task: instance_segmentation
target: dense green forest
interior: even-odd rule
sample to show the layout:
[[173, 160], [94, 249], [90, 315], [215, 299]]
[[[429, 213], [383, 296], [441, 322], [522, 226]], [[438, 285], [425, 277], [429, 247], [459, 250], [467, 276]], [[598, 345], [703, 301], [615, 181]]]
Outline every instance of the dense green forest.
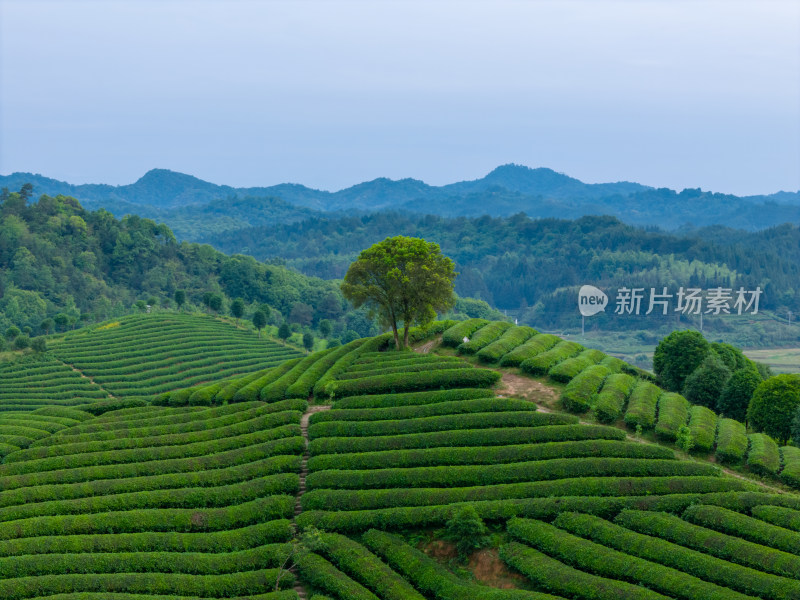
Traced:
[[[681, 286], [707, 289], [719, 286], [730, 288], [763, 289], [760, 308], [784, 315], [800, 312], [800, 228], [789, 224], [754, 233], [717, 228], [679, 235], [629, 226], [612, 217], [584, 217], [578, 220], [532, 219], [522, 214], [506, 218], [448, 218], [383, 212], [364, 216], [333, 219], [316, 218], [289, 225], [253, 228], [210, 238], [209, 242], [225, 252], [240, 252], [293, 267], [305, 274], [330, 279], [341, 278], [358, 250], [394, 234], [408, 235], [436, 241], [457, 264], [456, 292], [460, 295], [484, 299], [494, 306], [523, 316], [525, 322], [552, 327], [575, 322], [577, 287], [587, 282], [611, 291], [622, 287], [667, 287], [672, 291]], [[653, 315], [645, 319], [615, 317], [607, 312], [593, 317], [593, 323], [603, 327], [641, 329], [663, 324]]]
[[322, 319], [331, 320], [335, 332], [352, 331], [362, 336], [378, 332], [363, 313], [350, 311], [335, 282], [305, 276], [282, 266], [263, 264], [248, 256], [227, 256], [209, 246], [178, 241], [167, 226], [138, 216], [128, 216], [118, 220], [105, 210], [87, 212], [74, 198], [42, 196], [35, 202], [30, 201], [30, 187], [25, 187], [19, 192], [4, 191], [0, 197], [0, 327], [3, 331], [11, 325], [29, 329], [32, 336], [52, 329], [55, 315], [64, 315], [67, 326], [82, 321], [94, 321], [129, 313], [137, 305], [154, 304], [153, 310], [173, 306], [175, 290], [185, 290], [188, 305], [202, 306], [209, 293], [221, 296], [223, 301], [218, 310], [225, 313], [233, 299], [240, 297], [249, 308], [267, 304], [274, 324], [288, 319], [301, 325], [315, 325]]

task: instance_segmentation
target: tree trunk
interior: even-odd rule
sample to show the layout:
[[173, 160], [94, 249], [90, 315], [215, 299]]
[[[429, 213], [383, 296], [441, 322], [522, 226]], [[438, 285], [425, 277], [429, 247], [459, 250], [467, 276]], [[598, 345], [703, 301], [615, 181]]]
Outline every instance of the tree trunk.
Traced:
[[398, 350], [401, 350], [399, 336], [397, 327], [396, 322], [392, 321], [392, 328], [397, 351]]
[[409, 326], [407, 322], [404, 326], [404, 342], [403, 347], [404, 349], [408, 347], [409, 343]]

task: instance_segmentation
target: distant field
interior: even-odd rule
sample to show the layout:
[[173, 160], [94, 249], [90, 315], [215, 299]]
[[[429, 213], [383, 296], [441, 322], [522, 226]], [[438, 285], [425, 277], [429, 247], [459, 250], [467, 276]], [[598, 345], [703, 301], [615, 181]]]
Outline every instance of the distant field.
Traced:
[[748, 350], [743, 353], [751, 359], [768, 364], [776, 373], [800, 373], [800, 348], [781, 348]]

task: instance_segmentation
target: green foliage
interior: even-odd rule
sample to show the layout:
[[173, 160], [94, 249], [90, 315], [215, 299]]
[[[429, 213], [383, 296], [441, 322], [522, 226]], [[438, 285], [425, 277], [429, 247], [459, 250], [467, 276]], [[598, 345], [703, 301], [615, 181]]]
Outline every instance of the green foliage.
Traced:
[[357, 600], [378, 600], [377, 596], [340, 571], [324, 558], [312, 552], [304, 552], [295, 557], [295, 564], [301, 577], [315, 587], [335, 595], [336, 597]]
[[[800, 582], [765, 573], [760, 570], [739, 565], [657, 538], [631, 531], [593, 516], [574, 513], [563, 513], [554, 521], [554, 525], [603, 545], [653, 563], [674, 569], [678, 572], [723, 586], [717, 591], [717, 595], [727, 592], [731, 598], [730, 589], [761, 598], [786, 599], [800, 595]], [[670, 591], [662, 588], [664, 592]]]
[[21, 334], [21, 330], [16, 326], [12, 326], [7, 329], [6, 330], [4, 335], [7, 340], [12, 341]]
[[38, 353], [42, 353], [47, 351], [46, 339], [40, 336], [32, 339], [30, 345], [33, 350]]
[[717, 415], [709, 409], [703, 406], [696, 405], [691, 407], [690, 411], [688, 428], [693, 448], [699, 451], [706, 452], [713, 450], [716, 436], [717, 424]]
[[595, 365], [589, 367], [572, 379], [561, 394], [561, 401], [565, 409], [571, 412], [582, 413], [588, 411], [592, 404], [594, 398], [606, 377], [610, 376], [610, 371], [605, 367], [601, 365]]
[[19, 350], [23, 350], [29, 347], [31, 342], [30, 337], [26, 334], [22, 334], [16, 337], [15, 337], [13, 341], [13, 345], [14, 349]]
[[655, 426], [658, 400], [662, 394], [662, 390], [652, 383], [645, 381], [639, 381], [632, 390], [629, 398], [628, 405], [624, 418], [627, 426], [632, 428], [651, 429]]
[[[569, 563], [584, 571], [600, 576], [624, 580], [637, 584], [644, 584], [649, 588], [676, 598], [691, 600], [702, 598], [706, 600], [716, 600], [745, 599], [745, 596], [666, 566], [627, 554], [628, 548], [623, 551], [611, 549], [602, 544], [579, 537], [546, 523], [525, 519], [512, 519], [508, 524], [508, 529], [513, 537], [528, 544], [552, 557]], [[583, 516], [569, 513], [565, 519], [555, 521], [560, 526], [567, 526]], [[588, 536], [596, 531], [587, 527], [580, 531]], [[587, 515], [583, 520], [595, 519]]]
[[464, 354], [474, 354], [498, 339], [507, 330], [512, 327], [512, 324], [504, 321], [494, 321], [476, 331], [469, 342], [459, 344], [458, 351]]
[[684, 330], [686, 331], [674, 331], [660, 341], [654, 353], [653, 362], [654, 371], [666, 389], [673, 392], [680, 392], [684, 387], [687, 377], [698, 368], [710, 351], [710, 346], [699, 331]]
[[477, 331], [490, 323], [487, 319], [477, 318], [472, 318], [465, 321], [459, 322], [453, 325], [443, 332], [442, 341], [443, 345], [452, 347], [456, 347], [463, 343], [463, 338], [469, 338]]
[[679, 429], [687, 423], [689, 415], [689, 403], [683, 396], [673, 393], [665, 393], [660, 396], [658, 400], [658, 417], [655, 428], [656, 435], [667, 440], [676, 440]]
[[391, 392], [407, 392], [420, 390], [443, 389], [462, 387], [492, 387], [500, 378], [500, 373], [484, 369], [466, 368], [457, 368], [405, 373], [396, 373], [353, 379], [340, 380], [335, 382], [335, 391], [337, 396], [372, 394]]
[[694, 448], [695, 444], [690, 428], [684, 424], [678, 429], [675, 441], [676, 445], [684, 451], [688, 453]]
[[285, 342], [291, 335], [291, 330], [289, 326], [288, 322], [284, 321], [280, 326], [277, 333], [278, 337]]
[[778, 446], [772, 438], [760, 433], [757, 433], [748, 435], [749, 445], [747, 457], [747, 464], [750, 469], [756, 473], [766, 475], [775, 476], [780, 469], [781, 465], [780, 453]]
[[500, 547], [500, 557], [505, 563], [519, 571], [540, 587], [549, 591], [571, 597], [613, 600], [620, 598], [628, 598], [632, 600], [661, 600], [667, 597], [642, 587], [611, 579], [602, 578], [576, 569], [522, 544], [511, 542]]
[[719, 402], [721, 392], [725, 387], [731, 376], [731, 371], [719, 357], [713, 352], [709, 352], [700, 365], [686, 377], [683, 389], [683, 394], [691, 403], [707, 407], [713, 410]]
[[758, 431], [762, 431], [780, 442], [784, 443], [791, 437], [791, 426], [792, 420], [800, 405], [800, 376], [787, 374], [773, 377], [759, 384], [754, 393], [747, 410], [747, 416], [749, 424]]
[[622, 416], [627, 398], [636, 384], [636, 379], [629, 375], [622, 373], [615, 373], [609, 375], [605, 380], [594, 406], [596, 416], [600, 422], [607, 423], [613, 423]]
[[716, 405], [716, 411], [720, 414], [744, 422], [750, 401], [756, 389], [763, 380], [757, 370], [751, 367], [745, 367], [734, 372], [723, 388]]
[[237, 298], [231, 302], [230, 307], [231, 315], [238, 320], [244, 315], [245, 305], [244, 300], [240, 298]]
[[800, 557], [783, 551], [771, 549], [755, 543], [744, 540], [739, 537], [721, 533], [688, 523], [678, 517], [659, 512], [625, 510], [618, 515], [615, 522], [625, 528], [656, 538], [661, 538], [680, 545], [709, 554], [721, 559], [778, 575], [800, 580]]
[[743, 460], [748, 447], [748, 440], [745, 427], [741, 422], [732, 419], [724, 418], [719, 420], [718, 424], [715, 456], [720, 462], [729, 463], [737, 463]]
[[793, 446], [785, 446], [780, 448], [782, 468], [780, 472], [780, 478], [784, 483], [800, 490], [800, 448]]
[[563, 361], [579, 354], [584, 348], [578, 343], [570, 341], [561, 341], [551, 349], [527, 359], [520, 364], [520, 368], [527, 373], [536, 376], [540, 376], [544, 375], [553, 367]]
[[585, 369], [603, 360], [606, 355], [599, 350], [591, 349], [586, 349], [576, 356], [563, 361], [554, 366], [548, 371], [548, 375], [552, 380], [566, 383]]
[[783, 528], [791, 530], [795, 532], [800, 532], [800, 510], [793, 509], [779, 506], [756, 506], [751, 509], [752, 516]]
[[451, 518], [446, 522], [445, 533], [445, 539], [455, 542], [458, 553], [461, 558], [465, 559], [473, 552], [489, 544], [488, 529], [472, 505], [467, 504], [454, 509]]
[[[397, 236], [388, 238], [361, 252], [357, 260], [350, 266], [341, 286], [342, 293], [357, 308], [364, 306], [368, 308], [371, 314], [378, 317], [381, 324], [392, 328], [395, 344], [398, 349], [408, 346], [408, 331], [413, 324], [425, 324], [434, 320], [436, 312], [443, 312], [454, 306], [453, 284], [456, 274], [453, 261], [443, 255], [438, 245], [418, 238]], [[404, 334], [401, 342], [397, 331], [399, 321], [404, 325]]]
[[512, 326], [505, 331], [498, 339], [483, 348], [477, 352], [477, 356], [481, 361], [489, 363], [497, 362], [507, 354], [525, 342], [538, 333], [535, 329], [525, 326]]
[[536, 334], [523, 344], [505, 354], [500, 361], [500, 366], [520, 366], [524, 361], [549, 350], [562, 340], [553, 334]]
[[444, 402], [482, 398], [494, 398], [494, 392], [490, 390], [477, 388], [458, 388], [453, 390], [418, 392], [414, 392], [402, 394], [388, 394], [353, 396], [342, 398], [334, 402], [334, 409], [383, 408], [429, 404]]

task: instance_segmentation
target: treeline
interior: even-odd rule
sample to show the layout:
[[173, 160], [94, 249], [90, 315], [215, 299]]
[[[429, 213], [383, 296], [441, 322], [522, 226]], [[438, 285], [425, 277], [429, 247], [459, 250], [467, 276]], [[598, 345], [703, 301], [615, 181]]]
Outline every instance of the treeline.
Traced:
[[219, 295], [222, 300], [217, 312], [227, 312], [234, 299], [240, 298], [248, 307], [269, 306], [276, 325], [286, 320], [304, 327], [315, 327], [326, 318], [332, 325], [333, 335], [373, 335], [379, 332], [363, 312], [349, 311], [336, 283], [308, 277], [281, 266], [264, 264], [248, 256], [227, 256], [207, 245], [177, 241], [168, 227], [137, 216], [128, 216], [118, 220], [105, 210], [91, 212], [83, 209], [75, 199], [64, 196], [43, 196], [33, 202], [31, 186], [26, 185], [18, 192], [0, 191], [0, 331], [19, 327], [31, 336], [65, 329], [77, 324], [117, 317], [150, 304], [153, 311], [175, 306], [174, 300], [177, 289], [185, 291], [186, 307], [204, 307], [209, 294]]
[[[293, 225], [246, 229], [231, 235], [211, 237], [206, 241], [226, 252], [240, 252], [293, 267], [305, 274], [330, 279], [341, 278], [358, 251], [391, 235], [407, 235], [436, 241], [457, 266], [456, 292], [461, 296], [480, 298], [501, 309], [519, 311], [528, 321], [544, 327], [562, 324], [564, 318], [575, 321], [577, 287], [588, 282], [610, 291], [624, 287], [662, 288], [697, 287], [705, 290], [720, 286], [752, 290], [760, 286], [763, 291], [760, 307], [784, 314], [800, 311], [800, 228], [789, 224], [755, 233], [716, 228], [672, 234], [629, 226], [612, 217], [584, 217], [576, 220], [532, 219], [521, 213], [507, 218], [451, 218], [382, 212], [368, 215], [331, 219], [313, 218]], [[642, 321], [619, 317], [613, 325], [617, 328], [642, 328]], [[615, 318], [607, 312], [592, 318], [604, 326]]]

